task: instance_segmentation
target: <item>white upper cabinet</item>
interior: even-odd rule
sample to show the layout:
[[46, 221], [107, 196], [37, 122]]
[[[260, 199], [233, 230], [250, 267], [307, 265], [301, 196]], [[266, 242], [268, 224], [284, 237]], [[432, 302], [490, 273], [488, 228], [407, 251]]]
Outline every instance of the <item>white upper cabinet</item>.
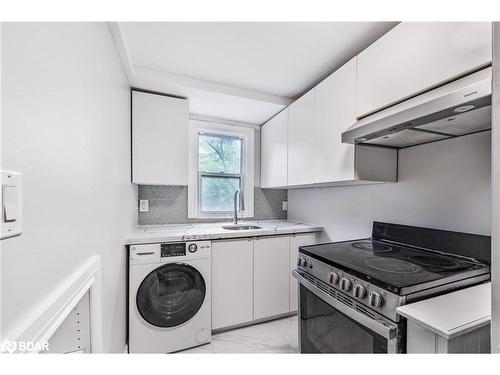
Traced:
[[389, 32], [358, 55], [357, 62], [357, 117], [361, 117], [403, 100], [467, 73], [489, 64], [492, 59], [492, 23], [483, 22], [403, 22]]
[[334, 181], [346, 181], [354, 179], [354, 145], [341, 143], [341, 133], [356, 122], [356, 59], [355, 57], [315, 87], [315, 120], [314, 143], [314, 183], [324, 183]]
[[286, 108], [261, 127], [261, 188], [283, 187], [287, 185], [287, 174], [288, 164], [287, 160], [288, 154], [288, 108]]
[[132, 182], [138, 184], [165, 185], [188, 185], [188, 135], [189, 115], [188, 100], [136, 91], [132, 91]]
[[310, 184], [314, 182], [314, 127], [315, 115], [314, 111], [315, 103], [315, 93], [313, 89], [289, 106], [288, 137], [288, 186]]
[[[395, 182], [397, 178], [397, 151], [393, 149], [351, 145], [342, 143], [341, 136], [344, 131], [356, 122], [356, 58], [354, 58], [288, 107], [288, 144], [286, 144], [286, 112], [281, 112], [262, 127], [261, 142], [261, 187], [296, 187], [320, 185], [328, 186], [381, 182]], [[288, 152], [288, 165], [283, 158]]]

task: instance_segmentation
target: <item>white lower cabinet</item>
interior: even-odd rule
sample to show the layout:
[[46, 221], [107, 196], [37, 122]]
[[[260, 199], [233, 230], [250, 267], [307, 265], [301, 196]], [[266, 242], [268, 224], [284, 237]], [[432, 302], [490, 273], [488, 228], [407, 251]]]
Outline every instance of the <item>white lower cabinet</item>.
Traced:
[[237, 239], [239, 240], [216, 241], [212, 242], [212, 329], [218, 329], [246, 323], [253, 320], [253, 239]]
[[489, 324], [475, 328], [469, 328], [469, 330], [464, 330], [465, 333], [449, 338], [444, 337], [408, 319], [407, 326], [407, 354], [450, 354], [479, 353], [491, 353], [490, 336], [491, 325]]
[[294, 235], [290, 237], [289, 255], [289, 311], [292, 312], [298, 310], [298, 283], [295, 278], [292, 277], [291, 271], [296, 267], [296, 263], [298, 256], [300, 246], [312, 245], [317, 243], [317, 233], [306, 233], [304, 234]]
[[254, 320], [261, 319], [271, 316], [289, 313], [289, 276], [290, 272], [289, 267], [289, 236], [279, 236], [281, 237], [263, 238], [258, 238], [254, 242]]
[[250, 323], [256, 321], [289, 313], [297, 310], [297, 284], [290, 274], [295, 264], [299, 247], [316, 243], [316, 233], [305, 233], [303, 234], [215, 241], [212, 242], [212, 329], [217, 330]]

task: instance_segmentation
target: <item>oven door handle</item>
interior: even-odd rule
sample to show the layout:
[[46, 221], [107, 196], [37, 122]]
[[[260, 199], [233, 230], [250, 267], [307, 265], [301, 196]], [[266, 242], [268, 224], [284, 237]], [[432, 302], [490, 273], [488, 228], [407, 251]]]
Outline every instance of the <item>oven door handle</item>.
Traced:
[[323, 291], [319, 289], [295, 270], [293, 269], [292, 274], [297, 281], [311, 292], [328, 304], [344, 314], [380, 335], [389, 340], [395, 339], [397, 332], [396, 327], [388, 326], [385, 322], [373, 319], [345, 305]]

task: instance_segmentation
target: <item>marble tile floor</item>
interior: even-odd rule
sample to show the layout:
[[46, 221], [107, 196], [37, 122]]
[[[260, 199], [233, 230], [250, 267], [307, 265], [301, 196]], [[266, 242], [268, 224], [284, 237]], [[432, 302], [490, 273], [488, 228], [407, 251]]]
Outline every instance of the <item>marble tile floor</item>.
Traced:
[[211, 343], [205, 345], [179, 352], [189, 354], [201, 354], [212, 353], [216, 354], [237, 353], [252, 353], [256, 354], [275, 353], [298, 353], [298, 324], [297, 315], [271, 321], [220, 333], [213, 335]]

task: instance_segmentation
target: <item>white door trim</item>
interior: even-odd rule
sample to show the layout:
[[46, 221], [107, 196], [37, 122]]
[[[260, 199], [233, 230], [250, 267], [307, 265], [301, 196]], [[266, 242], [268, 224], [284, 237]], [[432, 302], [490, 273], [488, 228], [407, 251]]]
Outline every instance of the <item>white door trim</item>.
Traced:
[[[1, 341], [22, 342], [32, 342], [36, 343], [47, 342], [86, 293], [90, 292], [90, 339], [91, 353], [101, 353], [103, 349], [102, 322], [102, 296], [101, 273], [101, 255], [95, 255], [88, 260], [69, 277], [47, 298], [40, 304], [26, 320], [15, 329], [3, 337]], [[32, 353], [36, 353], [39, 349], [36, 344]]]
[[500, 152], [500, 22], [493, 22], [493, 83], [492, 106], [492, 161], [491, 184], [492, 198], [491, 221], [491, 278], [492, 282], [491, 286], [492, 296], [491, 329], [491, 353], [500, 353], [500, 247], [500, 196], [499, 192], [500, 182], [500, 164], [499, 160]]

